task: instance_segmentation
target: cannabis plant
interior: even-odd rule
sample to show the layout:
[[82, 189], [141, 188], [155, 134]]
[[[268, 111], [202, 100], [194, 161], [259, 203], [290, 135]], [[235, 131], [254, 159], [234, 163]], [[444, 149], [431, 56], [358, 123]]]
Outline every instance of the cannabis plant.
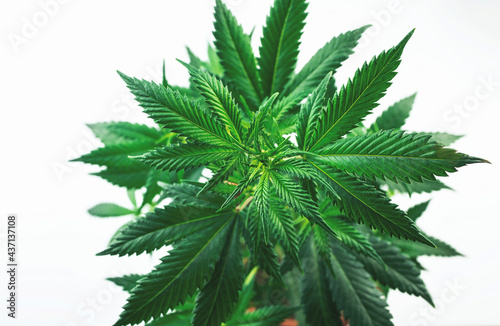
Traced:
[[398, 44], [368, 61], [339, 89], [335, 82], [335, 72], [352, 52], [367, 26], [333, 37], [296, 74], [295, 69], [307, 5], [306, 0], [276, 0], [267, 18], [257, 58], [251, 46], [251, 35], [246, 34], [226, 6], [218, 0], [215, 7], [214, 48], [209, 47], [208, 61], [201, 60], [188, 49], [189, 64], [179, 60], [190, 74], [190, 88], [169, 85], [165, 77], [159, 83], [138, 79], [119, 73], [139, 104], [156, 125], [151, 126], [122, 122], [106, 122], [89, 125], [104, 146], [80, 157], [79, 161], [106, 167], [94, 174], [128, 191], [133, 208], [101, 203], [89, 211], [100, 217], [130, 215], [135, 217], [116, 232], [106, 249], [97, 255], [120, 255], [147, 254], [167, 246], [168, 253], [151, 272], [145, 275], [129, 275], [110, 279], [131, 293], [115, 326], [143, 323], [150, 325], [278, 325], [288, 318], [298, 320], [301, 325], [393, 325], [385, 300], [390, 288], [421, 297], [432, 305], [432, 299], [420, 277], [421, 266], [416, 259], [422, 255], [459, 256], [452, 247], [420, 230], [415, 223], [429, 203], [419, 203], [405, 212], [388, 198], [395, 193], [422, 193], [448, 188], [435, 177], [443, 177], [464, 165], [486, 161], [446, 147], [459, 136], [442, 133], [415, 133], [401, 130], [413, 104], [414, 94], [390, 106], [371, 126], [363, 126], [363, 120], [377, 105], [388, 89], [400, 63], [403, 51], [414, 31], [409, 32]]

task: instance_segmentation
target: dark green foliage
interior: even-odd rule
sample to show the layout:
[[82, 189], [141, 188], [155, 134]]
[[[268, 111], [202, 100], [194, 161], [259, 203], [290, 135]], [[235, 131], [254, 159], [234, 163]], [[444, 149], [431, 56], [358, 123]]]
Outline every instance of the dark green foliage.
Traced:
[[413, 261], [410, 260], [395, 247], [375, 237], [370, 237], [370, 240], [379, 256], [382, 257], [383, 265], [369, 257], [361, 255], [356, 255], [365, 268], [372, 276], [375, 280], [379, 281], [382, 285], [387, 286], [393, 289], [399, 289], [400, 291], [422, 297], [432, 305], [432, 300], [423, 282], [419, 277], [420, 271]]
[[263, 37], [261, 38], [260, 57], [258, 58], [260, 79], [261, 78], [264, 95], [269, 95], [281, 91], [290, 79], [295, 69], [302, 30], [305, 24], [307, 4], [305, 0], [287, 0], [276, 2], [269, 15], [266, 21], [266, 26], [263, 31]]
[[301, 299], [306, 317], [306, 321], [311, 325], [324, 326], [341, 326], [340, 314], [337, 308], [330, 288], [328, 276], [330, 272], [327, 267], [326, 262], [319, 255], [315, 247], [311, 237], [305, 245], [304, 252], [302, 259], [308, 263], [306, 267], [307, 277], [302, 277], [301, 288]]
[[331, 289], [333, 297], [339, 308], [343, 310], [345, 317], [354, 325], [392, 325], [390, 320], [392, 316], [387, 309], [387, 305], [384, 299], [381, 298], [381, 293], [376, 289], [374, 284], [370, 279], [368, 273], [363, 269], [361, 264], [339, 243], [332, 241], [332, 249], [331, 260], [333, 267], [333, 275], [328, 275], [331, 279]]
[[[98, 204], [89, 210], [90, 214], [100, 217], [132, 215], [133, 219], [123, 225], [100, 255], [128, 255], [149, 253], [168, 246], [169, 250], [152, 272], [145, 275], [129, 275], [108, 279], [131, 293], [116, 326], [144, 324], [150, 326], [184, 325], [205, 326], [277, 326], [287, 318], [296, 318], [311, 326], [342, 325], [344, 319], [352, 326], [392, 326], [385, 295], [390, 288], [425, 298], [432, 305], [432, 299], [420, 277], [421, 266], [417, 259], [421, 255], [454, 256], [461, 255], [447, 243], [423, 233], [416, 224], [430, 202], [421, 202], [405, 212], [389, 199], [395, 193], [426, 193], [449, 188], [435, 177], [445, 177], [464, 165], [488, 161], [461, 153], [446, 147], [462, 136], [443, 133], [414, 133], [402, 129], [416, 99], [414, 94], [388, 107], [368, 129], [362, 123], [389, 89], [413, 30], [398, 44], [363, 64], [346, 84], [337, 89], [334, 73], [350, 55], [367, 26], [334, 37], [309, 60], [300, 71], [295, 72], [308, 3], [304, 0], [276, 0], [266, 20], [258, 57], [252, 52], [251, 39], [221, 0], [215, 0], [214, 47], [209, 46], [207, 62], [187, 48], [190, 65], [181, 61], [190, 74], [190, 88], [169, 85], [164, 73], [161, 83], [141, 80], [119, 73], [138, 103], [152, 120], [154, 127], [126, 122], [95, 123], [89, 126], [103, 146], [75, 160], [104, 167], [96, 175], [127, 190], [132, 207], [127, 208], [111, 203]], [[288, 286], [300, 292], [282, 291]]]

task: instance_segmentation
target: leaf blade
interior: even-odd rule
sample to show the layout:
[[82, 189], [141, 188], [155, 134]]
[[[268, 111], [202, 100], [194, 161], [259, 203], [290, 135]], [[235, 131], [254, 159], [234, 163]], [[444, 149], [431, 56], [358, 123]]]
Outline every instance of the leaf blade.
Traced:
[[251, 46], [249, 38], [243, 31], [242, 27], [238, 23], [236, 19], [221, 0], [216, 0], [214, 28], [215, 46], [226, 77], [230, 79], [235, 86], [239, 93], [243, 95], [248, 103], [254, 108], [258, 107], [262, 99], [262, 91], [255, 58]]
[[304, 21], [307, 15], [306, 11], [307, 7], [307, 3], [303, 0], [276, 0], [266, 20], [266, 25], [263, 30], [263, 34], [259, 51], [260, 55], [258, 59], [259, 67], [259, 72], [263, 87], [264, 95], [270, 95], [276, 92], [282, 91], [294, 70], [297, 60], [298, 52], [302, 30], [305, 25]]

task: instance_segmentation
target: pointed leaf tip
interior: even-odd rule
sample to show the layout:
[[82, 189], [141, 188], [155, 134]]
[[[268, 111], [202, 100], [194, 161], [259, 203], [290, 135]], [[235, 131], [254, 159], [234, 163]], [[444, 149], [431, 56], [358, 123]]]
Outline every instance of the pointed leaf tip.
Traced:
[[176, 57], [176, 61], [178, 61], [180, 63], [190, 71], [194, 70], [195, 67], [177, 58]]
[[118, 75], [120, 76], [123, 81], [125, 81], [126, 84], [131, 84], [131, 83], [133, 80], [133, 78], [128, 76], [122, 72], [118, 70], [117, 71]]

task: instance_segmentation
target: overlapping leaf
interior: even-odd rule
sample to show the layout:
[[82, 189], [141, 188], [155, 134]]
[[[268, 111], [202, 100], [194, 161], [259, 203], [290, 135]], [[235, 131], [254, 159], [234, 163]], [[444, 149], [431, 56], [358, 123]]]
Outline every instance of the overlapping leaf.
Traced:
[[435, 256], [446, 257], [461, 256], [463, 255], [450, 245], [443, 241], [434, 237], [426, 235], [427, 238], [434, 243], [436, 247], [430, 247], [422, 244], [401, 239], [386, 239], [396, 246], [405, 254], [412, 258], [415, 258], [421, 256]]
[[404, 125], [407, 118], [409, 117], [411, 109], [412, 109], [416, 94], [414, 94], [395, 103], [382, 113], [370, 127], [369, 130], [375, 132], [381, 130], [400, 129]]
[[212, 188], [216, 185], [230, 177], [233, 173], [239, 166], [244, 161], [242, 152], [238, 154], [233, 156], [227, 159], [219, 170], [215, 171], [213, 175], [201, 189], [199, 194], [202, 194]]
[[284, 175], [279, 174], [273, 171], [270, 171], [271, 180], [276, 190], [278, 196], [287, 204], [291, 207], [299, 214], [303, 215], [324, 229], [333, 236], [335, 236], [335, 232], [326, 224], [320, 215], [317, 204], [312, 199], [298, 184]]
[[299, 246], [295, 228], [294, 227], [293, 220], [280, 202], [273, 197], [269, 202], [269, 219], [265, 222], [270, 224], [270, 228], [274, 237], [280, 244], [285, 252], [300, 270], [301, 268], [301, 263], [299, 257]]
[[140, 124], [136, 124], [123, 121], [115, 121], [113, 122], [103, 122], [91, 124], [88, 124], [88, 126], [98, 139], [99, 138], [105, 145], [109, 145], [132, 141], [156, 141], [165, 136], [155, 128]]
[[384, 96], [386, 91], [390, 85], [392, 79], [396, 74], [395, 70], [399, 66], [401, 55], [406, 44], [413, 33], [412, 31], [396, 46], [374, 58], [369, 63], [365, 63], [361, 69], [357, 70], [353, 79], [348, 81], [346, 85], [342, 87], [328, 104], [327, 108], [323, 110], [318, 122], [318, 126], [315, 134], [310, 141], [309, 150], [316, 150], [336, 140], [346, 134], [358, 124], [374, 108], [378, 105], [377, 101]]
[[305, 96], [313, 91], [325, 76], [330, 72], [335, 72], [348, 57], [352, 53], [354, 48], [357, 44], [362, 34], [369, 26], [365, 26], [358, 29], [341, 34], [333, 38], [320, 49], [315, 54], [293, 78], [289, 81], [285, 87], [284, 94], [291, 98], [298, 96], [302, 100]]
[[138, 189], [146, 185], [150, 169], [149, 167], [142, 164], [138, 164], [137, 166], [124, 168], [119, 168], [113, 167], [97, 172], [91, 174], [97, 176], [115, 185], [129, 189]]
[[330, 285], [336, 305], [342, 310], [345, 318], [349, 320], [349, 324], [353, 326], [392, 326], [391, 315], [387, 308], [387, 303], [381, 297], [381, 293], [375, 288], [375, 284], [371, 281], [368, 273], [364, 270], [362, 265], [347, 251], [342, 246], [338, 241], [334, 240], [332, 244], [333, 248], [333, 252], [331, 256], [331, 260], [335, 276], [326, 274], [330, 277]]
[[306, 318], [306, 322], [310, 325], [319, 326], [342, 326], [340, 318], [340, 314], [334, 301], [332, 293], [329, 284], [329, 279], [328, 274], [331, 273], [326, 264], [323, 257], [319, 257], [314, 247], [314, 243], [310, 238], [304, 246], [302, 258], [307, 264], [306, 273], [301, 279], [301, 300]]
[[135, 167], [141, 164], [133, 161], [128, 157], [132, 155], [139, 155], [155, 147], [155, 143], [151, 141], [141, 141], [131, 142], [109, 145], [97, 149], [76, 159], [72, 160], [90, 164], [94, 164], [114, 168], [120, 168]]
[[192, 100], [169, 87], [165, 87], [156, 83], [129, 77], [121, 73], [119, 73], [140, 105], [149, 116], [159, 124], [173, 131], [196, 140], [216, 146], [231, 146], [232, 141], [230, 136], [222, 127], [211, 113], [201, 107]]
[[365, 256], [370, 257], [379, 262], [383, 261], [382, 260], [366, 237], [363, 234], [340, 215], [334, 215], [330, 216], [324, 216], [325, 221], [336, 233], [340, 241], [342, 241], [346, 246], [355, 251]]
[[221, 254], [219, 261], [216, 263], [212, 278], [203, 286], [196, 300], [196, 305], [192, 322], [193, 325], [206, 326], [220, 326], [222, 322], [226, 321], [233, 309], [234, 305], [238, 300], [239, 291], [241, 290], [244, 279], [242, 259], [240, 248], [240, 238], [239, 227], [234, 223], [232, 230], [230, 230], [225, 246]]
[[329, 83], [333, 83], [332, 76], [334, 75], [330, 71], [324, 78], [311, 95], [301, 107], [301, 108], [298, 120], [297, 135], [297, 139], [296, 137], [298, 147], [303, 150], [308, 147], [309, 142], [312, 138], [316, 128], [318, 119], [325, 102], [325, 97]]
[[119, 286], [123, 288], [124, 291], [130, 292], [137, 284], [137, 283], [140, 279], [144, 277], [144, 275], [136, 274], [127, 274], [129, 275], [125, 275], [118, 277], [111, 277], [106, 279], [108, 280]]
[[270, 222], [269, 218], [270, 212], [269, 206], [271, 185], [270, 174], [269, 170], [265, 170], [260, 177], [259, 181], [256, 186], [254, 193], [254, 199], [257, 209], [259, 219], [258, 238], [262, 237], [262, 239], [266, 245], [269, 241], [269, 234]]
[[438, 191], [444, 189], [452, 189], [440, 180], [431, 181], [433, 180], [423, 180], [423, 182], [398, 183], [395, 183], [388, 180], [383, 180], [385, 181], [377, 180], [382, 184], [388, 186], [389, 190], [401, 193], [409, 194], [410, 196], [414, 193], [420, 194], [421, 193], [430, 193], [434, 191]]
[[221, 121], [235, 141], [241, 143], [243, 136], [242, 118], [238, 107], [227, 87], [216, 77], [206, 72], [204, 72], [182, 62], [189, 70], [192, 80], [203, 96], [207, 105]]

